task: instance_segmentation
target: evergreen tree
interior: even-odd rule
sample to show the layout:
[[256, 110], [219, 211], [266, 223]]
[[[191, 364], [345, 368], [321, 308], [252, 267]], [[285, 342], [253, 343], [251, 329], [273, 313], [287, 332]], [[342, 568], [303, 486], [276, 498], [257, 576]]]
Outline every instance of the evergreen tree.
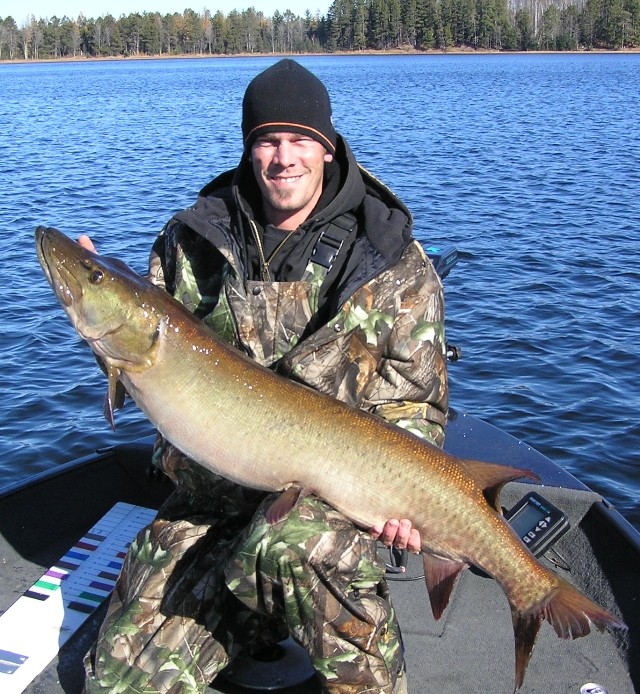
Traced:
[[367, 0], [354, 0], [352, 21], [353, 31], [353, 50], [360, 51], [364, 50], [367, 46], [368, 20]]
[[563, 50], [599, 47], [614, 49], [640, 46], [640, 0], [333, 0], [326, 17], [306, 12], [302, 18], [287, 10], [268, 17], [252, 8], [225, 14], [219, 11], [213, 15], [207, 10], [200, 14], [192, 10], [162, 16], [157, 12], [131, 13], [116, 20], [110, 15], [88, 19], [81, 15], [76, 19], [52, 17], [48, 20], [29, 17], [20, 28], [11, 17], [0, 19], [0, 58], [11, 59], [61, 58], [82, 56], [155, 55], [285, 52], [386, 50], [408, 45], [420, 50], [447, 50], [457, 47], [500, 50]]

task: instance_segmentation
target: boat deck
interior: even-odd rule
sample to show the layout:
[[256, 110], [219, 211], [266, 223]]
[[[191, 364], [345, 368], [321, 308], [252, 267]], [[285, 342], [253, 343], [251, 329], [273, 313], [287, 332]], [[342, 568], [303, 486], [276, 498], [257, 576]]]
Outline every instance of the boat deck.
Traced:
[[[545, 497], [563, 509], [570, 518], [571, 530], [554, 546], [571, 571], [557, 570], [598, 602], [622, 617], [630, 628], [629, 632], [595, 633], [575, 641], [561, 641], [546, 622], [541, 629], [521, 693], [579, 693], [581, 686], [591, 681], [602, 685], [611, 694], [633, 694], [640, 685], [640, 547], [629, 525], [584, 486], [563, 473], [534, 450], [508, 437], [482, 450], [482, 441], [496, 432], [478, 420], [461, 417], [452, 422], [448, 448], [459, 455], [480, 458], [506, 461], [521, 467], [535, 468], [543, 476]], [[77, 541], [117, 500], [156, 508], [171, 488], [166, 481], [148, 476], [148, 443], [99, 454], [57, 471], [57, 475], [6, 494], [0, 500], [0, 610], [4, 611]], [[412, 557], [404, 580], [389, 581], [404, 637], [410, 692], [414, 694], [477, 692], [512, 693], [514, 678], [513, 637], [509, 607], [502, 591], [494, 580], [469, 570], [463, 573], [444, 617], [436, 623], [431, 615], [419, 557]], [[62, 648], [57, 659], [24, 690], [32, 694], [74, 694], [82, 690], [82, 657], [93, 641], [106, 607], [102, 606]], [[502, 504], [508, 508], [531, 487], [509, 483], [502, 496]], [[218, 678], [211, 692], [239, 693], [248, 691]], [[299, 686], [278, 690], [289, 694], [320, 691], [311, 680]]]

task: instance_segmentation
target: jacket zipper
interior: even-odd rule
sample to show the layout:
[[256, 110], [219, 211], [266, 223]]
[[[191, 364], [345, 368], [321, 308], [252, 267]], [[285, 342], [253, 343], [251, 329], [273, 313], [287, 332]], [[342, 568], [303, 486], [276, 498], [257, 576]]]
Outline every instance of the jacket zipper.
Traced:
[[298, 229], [290, 230], [272, 252], [268, 258], [265, 258], [264, 251], [257, 228], [253, 220], [249, 220], [250, 227], [252, 231], [256, 244], [258, 250], [261, 267], [261, 280], [264, 282], [272, 282], [269, 268], [269, 264], [271, 261], [285, 244], [291, 236], [295, 234]]
[[268, 266], [268, 262], [265, 257], [263, 248], [256, 225], [250, 218], [249, 222], [254, 238], [259, 255], [261, 270], [261, 280], [264, 282], [271, 282], [271, 277]]

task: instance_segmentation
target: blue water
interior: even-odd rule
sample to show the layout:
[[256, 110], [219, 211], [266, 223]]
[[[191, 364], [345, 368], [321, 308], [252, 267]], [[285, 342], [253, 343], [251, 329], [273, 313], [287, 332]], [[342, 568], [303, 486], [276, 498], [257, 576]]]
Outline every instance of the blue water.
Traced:
[[[537, 55], [529, 56], [318, 57], [300, 59], [326, 82], [334, 100], [335, 121], [365, 166], [390, 185], [414, 211], [417, 237], [430, 244], [454, 243], [465, 255], [446, 282], [448, 338], [463, 350], [463, 359], [451, 367], [451, 402], [457, 409], [474, 413], [530, 443], [604, 495], [640, 528], [640, 387], [640, 267], [640, 55]], [[38, 224], [54, 225], [73, 236], [89, 232], [102, 252], [117, 255], [142, 272], [153, 237], [173, 212], [190, 204], [201, 184], [237, 162], [241, 144], [239, 128], [241, 98], [247, 81], [273, 59], [219, 59], [17, 65], [0, 65], [0, 355], [0, 487], [106, 445], [146, 434], [150, 428], [131, 403], [119, 417], [115, 434], [101, 417], [104, 377], [71, 328], [40, 271], [33, 251], [33, 229]]]

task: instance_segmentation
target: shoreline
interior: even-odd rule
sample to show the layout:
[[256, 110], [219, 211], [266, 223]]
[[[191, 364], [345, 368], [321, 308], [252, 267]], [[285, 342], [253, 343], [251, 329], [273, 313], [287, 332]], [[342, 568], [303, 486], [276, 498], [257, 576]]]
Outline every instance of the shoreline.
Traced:
[[544, 51], [540, 50], [530, 51], [503, 51], [491, 49], [475, 49], [468, 47], [459, 47], [445, 50], [436, 49], [420, 50], [408, 48], [404, 49], [352, 51], [347, 51], [304, 53], [258, 53], [212, 54], [207, 53], [195, 54], [176, 54], [97, 56], [71, 56], [67, 57], [27, 59], [21, 58], [0, 60], [0, 65], [56, 63], [101, 62], [182, 59], [222, 59], [268, 57], [278, 58], [289, 57], [330, 57], [334, 56], [345, 57], [374, 56], [417, 56], [476, 55], [502, 55], [506, 56], [521, 55], [600, 55], [611, 54], [615, 55], [640, 54], [640, 47], [615, 50], [603, 49], [589, 49], [560, 51], [556, 50]]

